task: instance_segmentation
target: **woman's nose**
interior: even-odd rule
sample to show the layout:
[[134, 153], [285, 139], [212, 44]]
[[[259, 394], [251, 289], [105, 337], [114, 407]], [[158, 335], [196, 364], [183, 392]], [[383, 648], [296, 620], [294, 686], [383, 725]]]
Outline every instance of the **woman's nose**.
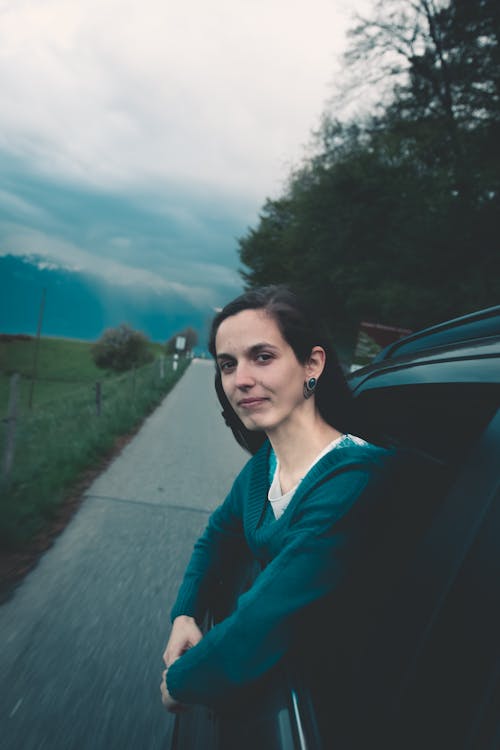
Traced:
[[237, 364], [235, 383], [238, 388], [247, 388], [252, 386], [256, 382], [252, 374], [251, 369], [248, 363], [241, 362]]

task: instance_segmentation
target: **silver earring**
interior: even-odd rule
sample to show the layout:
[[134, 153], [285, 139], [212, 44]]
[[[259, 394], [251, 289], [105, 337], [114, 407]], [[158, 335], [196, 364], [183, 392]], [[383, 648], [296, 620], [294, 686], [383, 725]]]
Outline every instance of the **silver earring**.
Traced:
[[303, 394], [305, 399], [309, 399], [314, 392], [317, 384], [317, 378], [311, 377], [310, 379], [304, 382], [303, 390]]

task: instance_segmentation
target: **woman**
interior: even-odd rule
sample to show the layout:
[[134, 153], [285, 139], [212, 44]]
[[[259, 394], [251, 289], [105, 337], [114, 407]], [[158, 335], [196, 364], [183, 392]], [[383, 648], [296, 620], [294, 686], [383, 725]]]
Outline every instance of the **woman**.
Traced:
[[[166, 668], [161, 687], [163, 704], [173, 712], [188, 704], [223, 706], [271, 671], [292, 647], [307, 651], [317, 635], [318, 606], [337, 595], [360, 566], [362, 545], [369, 527], [369, 511], [379, 494], [379, 480], [385, 470], [389, 452], [346, 433], [350, 401], [349, 391], [334, 352], [298, 298], [286, 287], [271, 286], [250, 291], [227, 305], [213, 321], [209, 348], [216, 361], [216, 389], [224, 409], [223, 415], [239, 442], [255, 454], [238, 476], [225, 502], [212, 514], [205, 532], [196, 544], [172, 613], [173, 627], [164, 655]], [[250, 589], [240, 596], [235, 611], [202, 636], [199, 626], [227, 571], [256, 559], [262, 569]]]

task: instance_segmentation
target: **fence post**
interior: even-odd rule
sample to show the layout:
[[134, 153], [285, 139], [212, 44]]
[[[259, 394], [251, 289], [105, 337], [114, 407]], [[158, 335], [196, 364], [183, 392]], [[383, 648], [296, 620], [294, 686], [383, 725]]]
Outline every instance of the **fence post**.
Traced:
[[95, 387], [96, 409], [96, 415], [99, 416], [101, 415], [102, 405], [102, 395], [101, 382], [96, 380]]
[[159, 359], [160, 377], [160, 379], [164, 379], [165, 374], [164, 363], [165, 359], [163, 355], [161, 355]]
[[13, 463], [15, 448], [15, 439], [17, 419], [18, 397], [18, 388], [19, 374], [16, 373], [11, 376], [10, 383], [10, 389], [8, 409], [8, 414], [6, 419], [7, 425], [5, 447], [2, 464], [2, 480], [6, 483], [12, 467]]
[[40, 306], [36, 340], [35, 344], [33, 366], [32, 374], [29, 397], [29, 409], [31, 410], [33, 406], [33, 395], [37, 374], [38, 358], [40, 342], [40, 338], [42, 326], [46, 295], [46, 289], [44, 288], [42, 292], [42, 298]]

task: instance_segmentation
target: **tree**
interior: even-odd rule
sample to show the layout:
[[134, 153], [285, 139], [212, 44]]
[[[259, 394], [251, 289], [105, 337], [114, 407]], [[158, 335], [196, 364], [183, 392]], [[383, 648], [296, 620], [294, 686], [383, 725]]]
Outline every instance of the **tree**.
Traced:
[[[391, 60], [398, 78], [393, 90], [393, 99], [380, 121], [385, 133], [390, 130], [399, 138], [402, 152], [411, 153], [415, 166], [433, 176], [431, 185], [435, 200], [427, 218], [434, 219], [427, 243], [433, 250], [430, 269], [441, 268], [443, 281], [454, 279], [449, 291], [451, 297], [461, 296], [469, 300], [472, 308], [491, 303], [498, 298], [498, 236], [496, 216], [500, 214], [500, 153], [497, 145], [500, 138], [500, 6], [496, 0], [441, 0], [414, 0], [410, 3], [397, 0], [385, 0], [376, 4], [373, 18], [362, 20], [353, 33], [354, 44], [349, 54], [351, 61], [361, 63], [366, 71], [369, 58], [373, 69], [389, 73], [387, 62]], [[406, 70], [406, 78], [401, 76], [401, 70]]]
[[500, 12], [497, 0], [414, 0], [410, 2], [399, 0], [378, 0], [371, 18], [359, 18], [357, 26], [351, 32], [353, 43], [347, 54], [347, 63], [362, 70], [366, 81], [366, 70], [370, 71], [372, 81], [386, 89], [391, 85], [389, 112], [408, 124], [419, 125], [426, 144], [431, 146], [430, 157], [437, 155], [452, 170], [458, 195], [468, 199], [479, 184], [474, 169], [483, 146], [488, 142], [489, 159], [483, 160], [482, 171], [492, 174], [488, 163], [493, 155], [498, 179], [498, 149], [494, 147], [498, 140], [500, 121]]
[[106, 329], [99, 340], [92, 347], [92, 355], [95, 363], [99, 368], [123, 371], [151, 362], [155, 357], [149, 347], [150, 340], [142, 333], [134, 330], [126, 324], [122, 324], [117, 327]]
[[198, 335], [195, 329], [188, 326], [181, 331], [173, 335], [165, 344], [165, 349], [167, 354], [172, 354], [177, 351], [176, 344], [178, 337], [181, 337], [185, 339], [185, 348], [184, 350], [185, 354], [189, 354], [198, 342]]
[[499, 5], [490, 0], [437, 2], [427, 0], [386, 0], [376, 3], [373, 19], [361, 20], [353, 33], [354, 43], [349, 60], [392, 81], [392, 93], [373, 115], [342, 123], [325, 113], [310, 154], [291, 175], [281, 198], [265, 203], [257, 226], [239, 240], [243, 276], [249, 286], [282, 281], [295, 285], [325, 318], [334, 333], [343, 327], [356, 328], [361, 319], [416, 329], [499, 301], [500, 259], [497, 226], [500, 205], [499, 114]]

